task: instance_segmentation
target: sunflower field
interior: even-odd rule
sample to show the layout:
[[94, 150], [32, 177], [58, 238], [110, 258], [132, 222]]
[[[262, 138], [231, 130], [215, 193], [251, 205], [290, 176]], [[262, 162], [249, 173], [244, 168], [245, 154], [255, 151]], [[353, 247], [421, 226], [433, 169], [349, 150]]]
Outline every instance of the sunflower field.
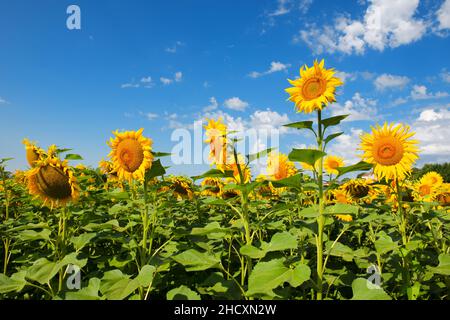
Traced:
[[[211, 170], [193, 177], [167, 175], [164, 164], [167, 154], [153, 150], [151, 139], [145, 136], [143, 130], [115, 132], [108, 143], [110, 151], [96, 168], [69, 164], [81, 157], [53, 144], [46, 151], [30, 140], [24, 140], [24, 153], [29, 165], [28, 171], [7, 172], [8, 159], [0, 159], [0, 273], [0, 298], [23, 300], [98, 300], [225, 299], [242, 300], [265, 299], [301, 300], [385, 300], [448, 299], [450, 290], [450, 184], [435, 172], [429, 172], [413, 180], [410, 172], [420, 153], [413, 129], [403, 124], [375, 124], [371, 131], [360, 136], [361, 162], [345, 166], [342, 158], [327, 153], [327, 148], [342, 132], [332, 131], [347, 115], [324, 118], [321, 112], [336, 102], [336, 88], [343, 84], [332, 69], [326, 69], [323, 60], [301, 68], [299, 78], [290, 81], [291, 87], [285, 89], [297, 112], [316, 119], [287, 124], [286, 127], [313, 132], [315, 148], [293, 150], [287, 155], [269, 149], [256, 154], [242, 155], [237, 150], [236, 143], [222, 119], [207, 119], [205, 143], [210, 146]], [[267, 160], [267, 175], [252, 176], [251, 163], [265, 156]]]

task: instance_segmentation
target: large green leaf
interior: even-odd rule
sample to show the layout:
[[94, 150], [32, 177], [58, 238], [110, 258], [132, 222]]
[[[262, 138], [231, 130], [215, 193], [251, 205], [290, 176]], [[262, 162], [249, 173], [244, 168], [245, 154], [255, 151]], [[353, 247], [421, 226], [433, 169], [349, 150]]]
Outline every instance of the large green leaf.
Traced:
[[436, 267], [431, 267], [432, 272], [443, 275], [450, 276], [450, 254], [446, 254], [442, 253], [444, 254], [440, 254], [438, 258], [439, 260], [439, 265]]
[[314, 166], [316, 161], [326, 155], [326, 153], [322, 151], [311, 149], [293, 149], [289, 154], [289, 160], [299, 162], [303, 162], [309, 164], [309, 165]]
[[378, 238], [374, 243], [376, 251], [380, 254], [384, 254], [397, 249], [398, 247], [398, 243], [393, 241], [391, 237], [384, 232], [382, 231], [378, 233]]
[[88, 286], [76, 291], [70, 291], [65, 294], [65, 299], [68, 300], [101, 300], [101, 297], [99, 296], [100, 284], [101, 280], [97, 278], [90, 278], [89, 281]]
[[347, 173], [358, 171], [367, 171], [373, 168], [373, 165], [365, 162], [363, 161], [360, 162], [354, 165], [344, 167], [340, 167], [336, 168], [338, 171], [339, 172], [338, 177], [343, 175]]
[[233, 177], [233, 171], [226, 170], [224, 171], [216, 169], [212, 169], [206, 172], [201, 175], [197, 176], [194, 176], [190, 177], [194, 180], [197, 180], [206, 178], [210, 177], [221, 178], [226, 178]]
[[165, 168], [162, 165], [160, 159], [157, 160], [152, 162], [152, 165], [150, 169], [146, 170], [145, 177], [148, 180], [152, 179], [156, 177], [164, 175], [166, 172]]
[[256, 264], [251, 274], [250, 273], [247, 295], [251, 296], [254, 295], [259, 295], [276, 296], [272, 290], [287, 282], [293, 287], [297, 287], [299, 286], [310, 278], [311, 272], [307, 265], [301, 264], [293, 265], [292, 268], [285, 266], [285, 258], [280, 258], [278, 259], [274, 259], [267, 262], [260, 262]]
[[166, 296], [167, 300], [201, 300], [200, 296], [198, 293], [183, 285], [180, 285], [182, 286], [173, 289], [167, 292]]
[[331, 206], [327, 206], [325, 209], [325, 214], [333, 214], [331, 215], [338, 214], [354, 214], [352, 215], [358, 214], [359, 210], [359, 206], [355, 205], [339, 203], [338, 203]]
[[340, 124], [340, 122], [349, 116], [350, 115], [338, 115], [340, 116], [335, 116], [321, 120], [321, 122], [325, 130], [327, 127], [334, 126]]
[[96, 237], [97, 233], [84, 233], [80, 235], [72, 237], [70, 240], [73, 244], [75, 249], [77, 252], [79, 251], [85, 246], [94, 238]]
[[185, 267], [187, 271], [200, 271], [212, 268], [217, 268], [220, 264], [220, 259], [212, 255], [205, 252], [205, 253], [200, 252], [194, 249], [190, 249], [183, 252], [171, 258]]
[[27, 272], [22, 270], [16, 273], [15, 273], [10, 277], [9, 277], [4, 274], [0, 274], [0, 294], [3, 293], [13, 292], [14, 291], [19, 292], [26, 286], [27, 282], [25, 279], [26, 273]]
[[281, 251], [289, 249], [293, 249], [297, 248], [297, 238], [290, 233], [285, 231], [286, 232], [279, 232], [273, 235], [270, 243], [262, 242], [260, 248], [257, 248], [251, 245], [245, 245], [240, 248], [241, 254], [246, 255], [252, 258], [259, 259], [264, 257], [267, 253], [277, 251]]
[[297, 122], [284, 125], [283, 126], [291, 128], [300, 129], [306, 129], [313, 130], [313, 121], [300, 121], [302, 122]]
[[380, 287], [373, 284], [366, 279], [362, 278], [358, 278], [353, 281], [352, 285], [353, 295], [352, 300], [391, 300], [392, 298]]
[[329, 143], [331, 141], [344, 133], [345, 132], [339, 132], [337, 133], [331, 134], [327, 136], [324, 140], [325, 145]]
[[66, 160], [83, 160], [83, 158], [78, 154], [66, 154], [65, 159]]
[[275, 149], [276, 148], [268, 148], [268, 149], [258, 152], [254, 154], [245, 155], [248, 161], [248, 163], [250, 163], [257, 159], [267, 156], [271, 151]]

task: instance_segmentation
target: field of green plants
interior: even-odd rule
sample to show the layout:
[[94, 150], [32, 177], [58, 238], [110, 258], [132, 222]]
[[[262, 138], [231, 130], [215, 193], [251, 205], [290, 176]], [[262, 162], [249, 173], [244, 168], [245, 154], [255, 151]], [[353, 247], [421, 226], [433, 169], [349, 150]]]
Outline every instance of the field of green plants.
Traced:
[[[326, 153], [327, 147], [341, 133], [332, 131], [347, 115], [323, 118], [322, 109], [333, 108], [335, 88], [342, 84], [331, 69], [325, 69], [323, 61], [302, 69], [299, 79], [291, 81], [292, 88], [286, 89], [298, 112], [314, 115], [318, 119], [286, 124], [290, 128], [313, 131], [317, 149], [293, 149], [287, 156], [270, 149], [254, 154], [241, 156], [235, 148], [236, 142], [221, 119], [210, 119], [206, 128], [206, 136], [211, 148], [212, 169], [196, 177], [171, 176], [166, 174], [165, 162], [169, 154], [153, 151], [151, 139], [145, 137], [142, 130], [115, 133], [110, 142], [111, 152], [108, 160], [101, 161], [98, 168], [70, 164], [81, 156], [52, 145], [46, 151], [26, 139], [24, 153], [30, 165], [27, 171], [8, 172], [8, 158], [0, 161], [0, 273], [0, 298], [24, 300], [77, 299], [111, 300], [124, 299], [205, 299], [275, 299], [298, 300], [326, 299], [403, 300], [448, 299], [450, 290], [450, 184], [434, 171], [412, 180], [410, 173], [419, 153], [408, 126], [389, 124], [377, 126], [361, 137], [362, 162], [344, 166], [341, 158]], [[251, 163], [267, 155], [268, 159], [267, 175], [254, 177], [251, 172]]]

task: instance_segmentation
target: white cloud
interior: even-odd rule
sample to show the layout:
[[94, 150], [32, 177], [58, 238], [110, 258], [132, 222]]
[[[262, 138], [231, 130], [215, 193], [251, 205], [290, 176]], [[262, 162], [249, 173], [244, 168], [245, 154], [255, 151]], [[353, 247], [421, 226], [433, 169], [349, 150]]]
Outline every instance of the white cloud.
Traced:
[[387, 89], [403, 89], [409, 82], [410, 81], [408, 77], [404, 76], [400, 76], [388, 74], [382, 74], [375, 79], [374, 84], [376, 88], [376, 89], [381, 91]]
[[345, 159], [346, 164], [354, 164], [360, 161], [359, 153], [357, 149], [360, 143], [360, 136], [363, 132], [363, 130], [356, 128], [350, 128], [350, 134], [343, 134], [334, 139], [333, 142], [331, 142], [327, 152], [328, 154], [335, 155], [342, 157]]
[[340, 79], [345, 83], [346, 82], [355, 81], [357, 78], [357, 74], [355, 73], [348, 73], [343, 71], [339, 71], [335, 73], [335, 76]]
[[419, 100], [430, 99], [447, 97], [449, 93], [444, 92], [430, 93], [428, 93], [427, 87], [423, 85], [414, 85], [412, 90], [411, 93], [411, 98], [414, 100]]
[[122, 84], [121, 87], [122, 88], [136, 88], [140, 87], [140, 84], [136, 83], [124, 83], [126, 84]]
[[182, 79], [182, 72], [176, 72], [175, 75], [174, 79], [176, 82], [180, 82]]
[[287, 5], [291, 2], [288, 0], [278, 0], [278, 5], [276, 10], [268, 14], [270, 16], [279, 16], [284, 15], [290, 12], [291, 10], [291, 8]]
[[229, 109], [239, 111], [243, 111], [247, 108], [249, 104], [238, 97], [233, 97], [228, 99], [224, 102], [224, 106]]
[[209, 105], [203, 108], [203, 112], [210, 112], [216, 110], [218, 107], [218, 103], [215, 97], [211, 97], [209, 101], [210, 103]]
[[139, 114], [149, 120], [153, 120], [159, 117], [159, 115], [154, 113], [148, 112], [149, 113], [139, 112]]
[[1, 96], [0, 98], [0, 104], [9, 104], [9, 102], [3, 98]]
[[415, 139], [419, 140], [420, 144], [421, 155], [445, 156], [448, 158], [450, 154], [450, 141], [448, 137], [450, 137], [450, 127], [448, 124], [450, 120], [450, 110], [449, 105], [436, 110], [434, 108], [423, 110], [413, 125], [414, 131], [416, 132]]
[[443, 81], [449, 83], [450, 83], [450, 72], [448, 72], [448, 71], [444, 69], [444, 71], [443, 69], [440, 75]]
[[333, 116], [347, 114], [351, 114], [343, 121], [351, 121], [372, 120], [378, 118], [376, 104], [377, 106], [377, 101], [372, 99], [368, 99], [364, 98], [358, 92], [354, 94], [351, 100], [348, 100], [342, 105], [338, 103], [334, 104], [333, 108], [331, 108]]
[[162, 82], [164, 85], [168, 85], [174, 82], [173, 81], [173, 80], [168, 78], [162, 77], [160, 77], [161, 84]]
[[259, 130], [263, 130], [268, 131], [277, 130], [281, 133], [287, 132], [288, 128], [282, 126], [290, 122], [289, 118], [287, 114], [279, 114], [278, 112], [268, 109], [264, 111], [260, 110], [255, 111], [250, 117], [250, 127]]
[[173, 46], [169, 47], [168, 47], [164, 50], [169, 53], [176, 53], [179, 47], [184, 46], [184, 43], [180, 42], [182, 41], [177, 41]]
[[418, 40], [423, 37], [426, 31], [426, 23], [422, 20], [415, 17], [416, 12], [419, 4], [419, 0], [370, 0], [370, 4], [366, 10], [363, 19], [359, 20], [353, 20], [347, 15], [342, 15], [335, 19], [334, 25], [326, 25], [322, 28], [314, 24], [308, 26], [304, 29], [300, 31], [298, 35], [294, 37], [294, 41], [304, 41], [316, 54], [320, 54], [325, 51], [330, 53], [339, 52], [346, 54], [363, 54], [367, 48], [383, 51], [387, 47], [393, 48], [411, 43]]
[[437, 17], [439, 24], [439, 29], [450, 29], [450, 0], [446, 0], [442, 5], [440, 8], [437, 13]]
[[280, 62], [276, 61], [272, 61], [269, 69], [263, 72], [259, 72], [255, 71], [252, 72], [248, 75], [252, 78], [257, 78], [261, 77], [265, 75], [271, 74], [276, 72], [285, 71], [290, 67], [290, 64], [284, 64]]
[[313, 0], [300, 0], [299, 3], [299, 9], [302, 14], [306, 14], [309, 10], [313, 2]]
[[210, 83], [208, 81], [204, 81], [203, 83], [203, 87], [206, 88], [207, 88], [211, 87]]
[[396, 106], [404, 104], [409, 101], [408, 100], [407, 98], [406, 98], [401, 97], [397, 98], [397, 99], [393, 101], [391, 105], [395, 107]]

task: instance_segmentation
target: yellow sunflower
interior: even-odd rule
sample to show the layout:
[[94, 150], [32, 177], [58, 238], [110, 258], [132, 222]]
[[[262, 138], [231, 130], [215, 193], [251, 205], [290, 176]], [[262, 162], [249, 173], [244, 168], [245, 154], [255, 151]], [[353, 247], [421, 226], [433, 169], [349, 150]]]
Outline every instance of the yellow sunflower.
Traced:
[[220, 178], [210, 177], [206, 177], [201, 183], [202, 188], [203, 186], [203, 190], [201, 192], [202, 195], [216, 197], [221, 197], [223, 193], [224, 182]]
[[450, 204], [450, 183], [444, 183], [438, 187], [437, 191], [436, 200], [439, 201], [440, 205], [443, 206], [449, 206]]
[[[234, 156], [230, 156], [226, 164], [225, 165], [225, 170], [233, 171], [233, 175], [234, 179], [238, 184], [243, 183], [248, 183], [251, 179], [251, 172], [250, 167], [245, 164], [245, 162], [244, 157], [240, 154], [238, 154], [237, 159], [237, 163]], [[244, 181], [241, 181], [241, 178], [239, 172], [239, 167], [241, 171], [243, 178]]]
[[426, 184], [432, 185], [432, 186], [436, 187], [440, 186], [443, 182], [443, 178], [439, 173], [432, 171], [431, 171], [422, 176], [423, 177], [419, 180], [422, 182]]
[[293, 87], [284, 90], [290, 95], [289, 100], [294, 102], [298, 112], [310, 113], [316, 110], [322, 110], [323, 107], [331, 103], [336, 101], [335, 96], [336, 87], [340, 86], [343, 84], [340, 79], [334, 76], [335, 72], [334, 69], [324, 69], [324, 59], [320, 63], [316, 60], [312, 67], [302, 66], [300, 70], [300, 78], [293, 80], [288, 80]]
[[72, 170], [68, 166], [67, 161], [62, 161], [57, 158], [46, 158], [46, 159], [35, 162], [34, 167], [27, 172], [28, 186], [29, 193], [41, 198], [44, 202], [44, 205], [49, 205], [52, 207], [65, 205], [70, 201], [76, 201], [79, 195], [79, 188], [76, 179], [73, 174]]
[[194, 194], [193, 191], [192, 182], [188, 179], [184, 177], [178, 176], [173, 176], [175, 177], [170, 177], [165, 181], [169, 183], [169, 186], [165, 186], [160, 189], [160, 193], [161, 192], [171, 191], [175, 197], [179, 200], [186, 199], [192, 199]]
[[356, 199], [360, 199], [369, 195], [371, 188], [368, 181], [364, 179], [351, 179], [343, 184], [340, 188], [341, 188], [347, 192], [352, 198]]
[[404, 179], [409, 173], [414, 163], [418, 158], [418, 154], [417, 141], [409, 139], [416, 133], [410, 131], [410, 127], [408, 126], [389, 124], [385, 123], [382, 127], [378, 125], [372, 128], [372, 134], [366, 133], [361, 137], [360, 149], [364, 151], [362, 159], [367, 162], [375, 165], [374, 170], [375, 176], [380, 180], [384, 178], [388, 180], [391, 179]]
[[296, 174], [297, 170], [294, 163], [288, 160], [288, 156], [284, 154], [275, 152], [271, 152], [268, 157], [267, 168], [267, 172], [269, 180], [279, 180], [287, 178], [292, 176]]
[[419, 201], [421, 201], [430, 202], [435, 200], [437, 193], [437, 187], [440, 185], [436, 185], [432, 184], [429, 178], [424, 176], [423, 178], [418, 181], [414, 184], [413, 193], [414, 200]]
[[33, 167], [37, 161], [43, 158], [45, 154], [45, 151], [34, 144], [27, 139], [23, 139], [22, 143], [25, 145], [26, 152], [26, 156], [28, 163], [31, 167]]
[[151, 168], [153, 159], [152, 148], [152, 140], [142, 135], [143, 127], [137, 131], [128, 131], [120, 133], [117, 131], [113, 132], [115, 139], [111, 138], [109, 144], [112, 150], [109, 155], [113, 164], [113, 171], [117, 173], [119, 179], [131, 181], [132, 179], [143, 180], [145, 175], [145, 171]]
[[344, 165], [343, 158], [331, 155], [324, 158], [324, 168], [329, 174], [333, 174], [338, 175], [339, 173], [337, 169], [339, 167], [343, 167]]
[[227, 139], [226, 141], [227, 126], [222, 122], [222, 118], [220, 116], [217, 121], [213, 119], [209, 119], [207, 125], [203, 127], [206, 131], [207, 138], [204, 142], [209, 143], [210, 147], [210, 151], [209, 158], [213, 164], [220, 166], [224, 164], [227, 158]]
[[348, 191], [339, 188], [332, 191], [331, 190], [332, 199], [333, 199], [335, 203], [350, 204], [353, 202], [352, 198]]

